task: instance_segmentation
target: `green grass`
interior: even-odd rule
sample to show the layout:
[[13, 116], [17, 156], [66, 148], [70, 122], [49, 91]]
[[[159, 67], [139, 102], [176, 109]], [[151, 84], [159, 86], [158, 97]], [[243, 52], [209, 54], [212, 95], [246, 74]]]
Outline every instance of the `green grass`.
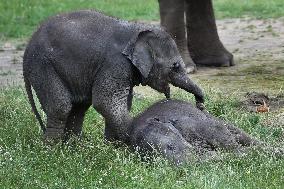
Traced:
[[[56, 146], [50, 149], [41, 143], [41, 133], [22, 89], [1, 89], [0, 99], [0, 188], [119, 188], [219, 188], [283, 188], [284, 159], [278, 159], [261, 154], [250, 154], [244, 158], [230, 157], [222, 161], [207, 162], [202, 164], [193, 163], [182, 167], [175, 167], [171, 165], [164, 159], [157, 157], [151, 162], [142, 162], [137, 154], [131, 152], [125, 147], [116, 148], [112, 145], [103, 142], [103, 118], [90, 108], [84, 122], [84, 131], [85, 135], [81, 142], [76, 143], [72, 146]], [[256, 137], [269, 142], [275, 142], [281, 139], [281, 128], [262, 126], [261, 121], [266, 115], [252, 114], [238, 111], [238, 101], [231, 97], [225, 96], [220, 93], [206, 90], [210, 96], [206, 105], [210, 112], [218, 116], [231, 121]], [[133, 115], [135, 115], [158, 99], [150, 98], [142, 99], [134, 98]], [[193, 96], [178, 92], [174, 97], [191, 101]]]
[[48, 0], [50, 1], [42, 0], [11, 0], [7, 1], [3, 0], [0, 0], [0, 18], [1, 22], [0, 27], [0, 33], [5, 36], [10, 37], [16, 37], [29, 36], [39, 23], [47, 17], [58, 13], [63, 12], [74, 10], [87, 9], [95, 9], [100, 10], [108, 14], [126, 19], [132, 20], [137, 19], [148, 19], [158, 18], [158, 13], [157, 4], [152, 0], [148, 0], [148, 4], [143, 1], [136, 0], [134, 4], [132, 0], [81, 0], [77, 1], [73, 0]]
[[[30, 36], [39, 24], [42, 21], [49, 16], [62, 12], [81, 9], [96, 9], [106, 13], [106, 14], [129, 20], [159, 20], [158, 4], [157, 0], [147, 0], [143, 1], [137, 0], [81, 0], [77, 1], [73, 0], [11, 0], [0, 0], [0, 39], [26, 37]], [[284, 15], [284, 5], [283, 0], [240, 0], [236, 1], [232, 0], [214, 0], [214, 6], [216, 10], [216, 14], [218, 18], [226, 18], [248, 16], [260, 18], [280, 17]]]
[[230, 0], [215, 0], [214, 3], [216, 11], [216, 14], [218, 18], [235, 18], [239, 17], [248, 16], [258, 18], [274, 18], [283, 17], [284, 15], [284, 4], [282, 0], [268, 0], [270, 1], [264, 0], [236, 0], [238, 1]]

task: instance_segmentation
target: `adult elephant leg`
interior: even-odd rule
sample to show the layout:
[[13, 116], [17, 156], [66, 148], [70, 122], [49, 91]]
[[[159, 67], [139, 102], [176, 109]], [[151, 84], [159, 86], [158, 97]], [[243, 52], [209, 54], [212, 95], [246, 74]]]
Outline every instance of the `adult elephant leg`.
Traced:
[[166, 30], [172, 36], [176, 43], [185, 64], [187, 68], [187, 72], [193, 72], [196, 70], [196, 66], [192, 59], [191, 58], [188, 50], [186, 36], [185, 19], [184, 14], [185, 16], [185, 9], [184, 0], [159, 0], [160, 16], [161, 20], [161, 24]]
[[214, 11], [213, 9], [212, 0], [186, 0], [186, 14], [187, 30], [188, 44], [189, 50], [194, 61], [197, 65], [210, 66], [230, 66], [234, 65], [233, 56], [223, 45], [219, 38], [215, 21]]

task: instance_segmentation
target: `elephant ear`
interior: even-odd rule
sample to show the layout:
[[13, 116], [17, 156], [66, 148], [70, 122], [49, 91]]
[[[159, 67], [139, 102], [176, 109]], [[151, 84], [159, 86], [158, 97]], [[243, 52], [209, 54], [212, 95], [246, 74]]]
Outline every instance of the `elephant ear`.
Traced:
[[153, 54], [153, 50], [150, 45], [149, 40], [153, 37], [154, 33], [152, 31], [146, 30], [147, 31], [142, 31], [138, 33], [135, 37], [134, 36], [126, 46], [122, 53], [131, 61], [133, 65], [137, 68], [144, 78], [147, 78], [153, 66], [154, 62]]

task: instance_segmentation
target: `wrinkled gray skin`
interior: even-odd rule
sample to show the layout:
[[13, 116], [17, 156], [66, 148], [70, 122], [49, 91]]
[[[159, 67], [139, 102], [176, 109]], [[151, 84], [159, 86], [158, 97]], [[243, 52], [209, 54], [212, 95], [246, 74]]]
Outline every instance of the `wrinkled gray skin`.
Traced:
[[176, 42], [187, 68], [188, 72], [193, 72], [196, 68], [195, 64], [202, 66], [230, 66], [234, 65], [233, 55], [224, 47], [218, 35], [212, 2], [212, 0], [158, 0], [161, 20], [161, 24], [172, 36]]
[[[105, 119], [106, 126], [105, 131], [106, 140], [119, 140], [123, 142], [128, 140], [127, 128], [130, 121], [129, 111], [131, 107], [133, 86], [141, 84], [147, 85], [170, 97], [170, 83], [195, 95], [198, 107], [202, 109], [204, 100], [203, 94], [200, 88], [187, 77], [184, 64], [173, 39], [163, 30], [153, 26], [131, 23], [106, 16], [98, 12], [86, 10], [55, 16], [44, 22], [33, 35], [25, 51], [23, 63], [23, 72], [27, 93], [34, 112], [44, 132], [45, 140], [68, 138], [71, 134], [80, 135], [85, 112], [91, 104]], [[46, 129], [36, 109], [31, 91], [31, 85], [35, 91], [42, 107], [47, 116]]]
[[130, 139], [130, 145], [141, 150], [141, 152], [151, 152], [155, 149], [165, 157], [177, 164], [185, 163], [209, 152], [219, 149], [236, 151], [242, 147], [261, 144], [258, 140], [254, 139], [240, 129], [213, 116], [206, 112], [200, 110], [196, 108], [191, 104], [187, 102], [176, 100], [163, 100], [156, 103], [146, 110], [136, 118], [133, 121], [131, 125]]

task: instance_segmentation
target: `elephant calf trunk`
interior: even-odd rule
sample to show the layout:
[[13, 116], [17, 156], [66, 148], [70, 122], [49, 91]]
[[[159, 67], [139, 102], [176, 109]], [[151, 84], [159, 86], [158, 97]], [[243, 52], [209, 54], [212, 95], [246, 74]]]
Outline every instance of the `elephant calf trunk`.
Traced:
[[171, 74], [170, 75], [170, 83], [174, 85], [175, 87], [179, 87], [179, 88], [183, 89], [188, 92], [194, 94], [196, 100], [196, 104], [198, 108], [202, 110], [204, 109], [204, 104], [203, 106], [204, 100], [204, 95], [201, 88], [194, 83], [186, 74], [181, 74], [173, 73]]

